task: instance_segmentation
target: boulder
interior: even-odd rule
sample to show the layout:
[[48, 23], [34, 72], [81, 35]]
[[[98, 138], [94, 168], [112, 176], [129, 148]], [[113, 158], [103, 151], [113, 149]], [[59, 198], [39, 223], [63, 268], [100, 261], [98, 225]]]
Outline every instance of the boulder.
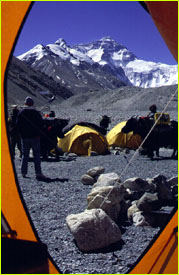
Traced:
[[134, 225], [137, 226], [152, 226], [155, 222], [151, 215], [144, 214], [142, 211], [138, 211], [140, 212], [135, 212], [132, 217]]
[[127, 214], [128, 210], [131, 205], [131, 202], [129, 201], [122, 200], [120, 203], [120, 210], [119, 214], [118, 225], [121, 224], [123, 224], [126, 220], [127, 222]]
[[149, 212], [160, 209], [161, 207], [161, 203], [160, 203], [158, 198], [157, 193], [153, 194], [149, 193], [146, 192], [136, 203], [137, 206], [140, 211]]
[[94, 187], [101, 186], [113, 186], [119, 183], [120, 181], [119, 175], [117, 173], [111, 172], [112, 173], [101, 174], [98, 178], [97, 182], [94, 185]]
[[137, 212], [141, 212], [140, 211], [137, 206], [136, 202], [134, 203], [128, 208], [127, 212], [127, 216], [129, 220], [132, 220], [133, 214]]
[[81, 251], [90, 251], [106, 247], [121, 240], [121, 232], [119, 228], [115, 222], [101, 209], [93, 209], [91, 210], [86, 210], [82, 213], [69, 215], [66, 219], [67, 225], [75, 240], [78, 246]]
[[157, 191], [159, 200], [160, 200], [166, 203], [173, 200], [173, 196], [171, 190], [168, 186], [166, 181], [159, 181], [155, 184], [157, 184]]
[[130, 178], [124, 181], [123, 185], [126, 189], [130, 189], [132, 191], [142, 191], [140, 192], [150, 191], [151, 188], [149, 183], [147, 181], [137, 177], [133, 177], [135, 178]]
[[172, 186], [170, 187], [178, 185], [178, 177], [173, 177], [167, 180], [168, 186]]
[[94, 178], [87, 174], [84, 174], [81, 178], [81, 182], [85, 185], [93, 185], [96, 181]]
[[87, 173], [88, 175], [94, 178], [98, 177], [100, 174], [104, 173], [105, 169], [105, 168], [98, 166], [96, 167], [94, 167], [88, 170]]
[[114, 221], [117, 221], [119, 212], [120, 210], [120, 201], [122, 201], [126, 190], [122, 187], [124, 186], [100, 186], [92, 189], [90, 193], [88, 194], [87, 199], [88, 205], [87, 209], [91, 209], [100, 208], [104, 210]]
[[144, 193], [144, 191], [133, 191], [128, 188], [127, 190], [126, 188], [126, 194], [124, 198], [126, 200], [130, 200], [131, 202], [136, 200], [140, 199], [140, 198]]
[[150, 192], [155, 193], [156, 191], [156, 184], [154, 183], [152, 178], [146, 178], [146, 180], [148, 183], [150, 187]]
[[153, 182], [157, 183], [166, 182], [167, 178], [163, 175], [159, 175], [161, 174], [154, 176], [153, 178]]
[[173, 196], [176, 197], [174, 196], [178, 196], [178, 185], [175, 185], [171, 187], [171, 191]]

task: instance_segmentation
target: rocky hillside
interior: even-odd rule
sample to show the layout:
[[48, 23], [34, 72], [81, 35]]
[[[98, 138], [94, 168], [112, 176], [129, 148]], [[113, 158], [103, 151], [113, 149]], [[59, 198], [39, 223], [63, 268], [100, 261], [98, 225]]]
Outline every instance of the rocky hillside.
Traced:
[[178, 84], [178, 66], [152, 62], [138, 59], [135, 55], [124, 46], [109, 37], [105, 37], [101, 39], [87, 44], [81, 44], [73, 46], [70, 46], [61, 38], [54, 43], [46, 45], [39, 44], [22, 55], [17, 57], [22, 60], [34, 68], [52, 77], [57, 81], [69, 88], [75, 93], [87, 91], [90, 89], [114, 89], [124, 85], [147, 88]]
[[42, 106], [46, 104], [55, 98], [56, 101], [60, 102], [64, 100], [73, 95], [71, 91], [61, 85], [57, 82], [52, 79], [54, 78], [49, 77], [42, 72], [36, 71], [25, 63], [21, 61], [15, 57], [13, 57], [9, 65], [7, 75], [6, 82], [8, 105], [16, 104], [18, 105], [22, 105], [26, 96], [30, 96], [34, 98], [35, 102], [39, 105]]
[[149, 106], [155, 103], [160, 111], [161, 111], [169, 101], [172, 95], [176, 93], [173, 99], [169, 105], [167, 110], [177, 110], [178, 106], [178, 101], [177, 84], [172, 86], [166, 86], [155, 88], [150, 88], [144, 89], [146, 88], [131, 87], [127, 86], [125, 87], [121, 87], [118, 89], [110, 91], [92, 91], [84, 94], [82, 93], [73, 96], [61, 103], [61, 108], [67, 108], [67, 106], [71, 108], [81, 108], [84, 110], [93, 111], [106, 110], [133, 111], [137, 110], [141, 111], [148, 110]]
[[23, 105], [26, 96], [33, 96], [37, 108], [47, 107], [49, 109], [54, 109], [57, 115], [62, 116], [64, 115], [68, 117], [69, 113], [69, 109], [72, 110], [73, 116], [79, 117], [81, 111], [85, 111], [88, 117], [90, 111], [97, 114], [109, 114], [120, 111], [132, 111], [137, 114], [138, 111], [148, 111], [149, 106], [154, 103], [158, 106], [158, 111], [161, 111], [170, 99], [172, 95], [176, 92], [175, 96], [169, 105], [167, 110], [175, 110], [177, 113], [178, 107], [178, 94], [176, 91], [177, 85], [159, 87], [157, 88], [145, 88], [126, 86], [122, 86], [118, 88], [110, 90], [111, 89], [89, 89], [85, 92], [79, 92], [74, 95], [71, 91], [63, 86], [52, 78], [40, 72], [35, 70], [25, 63], [13, 57], [7, 75], [6, 82], [8, 105], [8, 109], [12, 104]]

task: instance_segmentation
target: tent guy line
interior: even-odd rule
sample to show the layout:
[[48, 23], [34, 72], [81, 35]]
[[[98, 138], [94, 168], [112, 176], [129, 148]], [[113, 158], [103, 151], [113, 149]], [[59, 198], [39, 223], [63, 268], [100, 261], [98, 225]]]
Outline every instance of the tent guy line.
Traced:
[[[155, 127], [164, 113], [167, 109], [169, 105], [175, 96], [178, 92], [178, 87], [173, 94], [171, 96], [168, 102], [165, 106], [160, 114], [156, 120], [154, 124], [143, 141], [142, 142], [137, 150], [136, 150], [134, 154], [128, 162], [127, 164], [121, 173], [119, 177], [120, 180], [123, 174], [125, 174], [125, 173], [130, 165], [132, 163], [139, 152], [139, 151]], [[101, 202], [100, 207], [100, 209], [108, 198], [111, 193], [116, 185], [116, 182], [114, 185], [104, 198], [105, 199]]]

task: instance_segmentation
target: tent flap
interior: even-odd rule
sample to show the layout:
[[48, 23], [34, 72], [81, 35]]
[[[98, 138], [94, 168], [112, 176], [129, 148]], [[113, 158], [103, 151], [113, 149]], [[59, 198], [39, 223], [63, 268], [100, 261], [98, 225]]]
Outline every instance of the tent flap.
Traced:
[[137, 149], [140, 145], [142, 141], [142, 139], [139, 135], [135, 134], [132, 133], [134, 132], [129, 132], [128, 134], [122, 133], [122, 128], [126, 125], [126, 121], [122, 122], [121, 122], [111, 129], [107, 135], [107, 139], [109, 146], [116, 147], [126, 148], [133, 149]]
[[169, 222], [157, 239], [155, 241], [151, 247], [134, 268], [130, 273], [131, 274], [178, 274], [178, 211], [176, 211], [174, 215]]
[[49, 274], [48, 259], [47, 246], [44, 244], [38, 242], [26, 241], [22, 240], [3, 237], [1, 241], [1, 247], [3, 252], [2, 255], [1, 268], [1, 272], [4, 274], [39, 274], [37, 273], [44, 274]]

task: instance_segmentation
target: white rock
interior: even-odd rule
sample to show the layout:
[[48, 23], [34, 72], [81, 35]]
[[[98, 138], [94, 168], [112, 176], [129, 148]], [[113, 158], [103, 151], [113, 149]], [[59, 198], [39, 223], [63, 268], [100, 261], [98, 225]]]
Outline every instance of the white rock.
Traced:
[[135, 226], [149, 226], [150, 224], [147, 220], [145, 216], [144, 216], [142, 212], [137, 212], [133, 214], [132, 219], [133, 217], [133, 222]]
[[87, 198], [88, 205], [87, 209], [91, 209], [100, 208], [104, 210], [114, 221], [117, 221], [119, 212], [120, 210], [120, 201], [123, 200], [125, 189], [124, 190], [123, 186], [114, 186], [116, 187], [110, 186], [100, 186], [95, 188], [94, 187], [88, 195]]
[[80, 250], [85, 251], [89, 251], [106, 247], [120, 240], [121, 238], [121, 232], [119, 228], [115, 222], [101, 209], [94, 209], [90, 210], [86, 210], [82, 213], [69, 215], [66, 219], [67, 224], [70, 231], [74, 237]]
[[134, 213], [135, 215], [135, 213], [140, 211], [137, 206], [136, 202], [134, 203], [128, 208], [127, 215], [128, 219], [131, 220], [133, 216]]
[[94, 187], [99, 186], [113, 186], [119, 183], [120, 181], [119, 175], [117, 173], [111, 172], [112, 173], [101, 174], [98, 178], [97, 182], [95, 183]]

